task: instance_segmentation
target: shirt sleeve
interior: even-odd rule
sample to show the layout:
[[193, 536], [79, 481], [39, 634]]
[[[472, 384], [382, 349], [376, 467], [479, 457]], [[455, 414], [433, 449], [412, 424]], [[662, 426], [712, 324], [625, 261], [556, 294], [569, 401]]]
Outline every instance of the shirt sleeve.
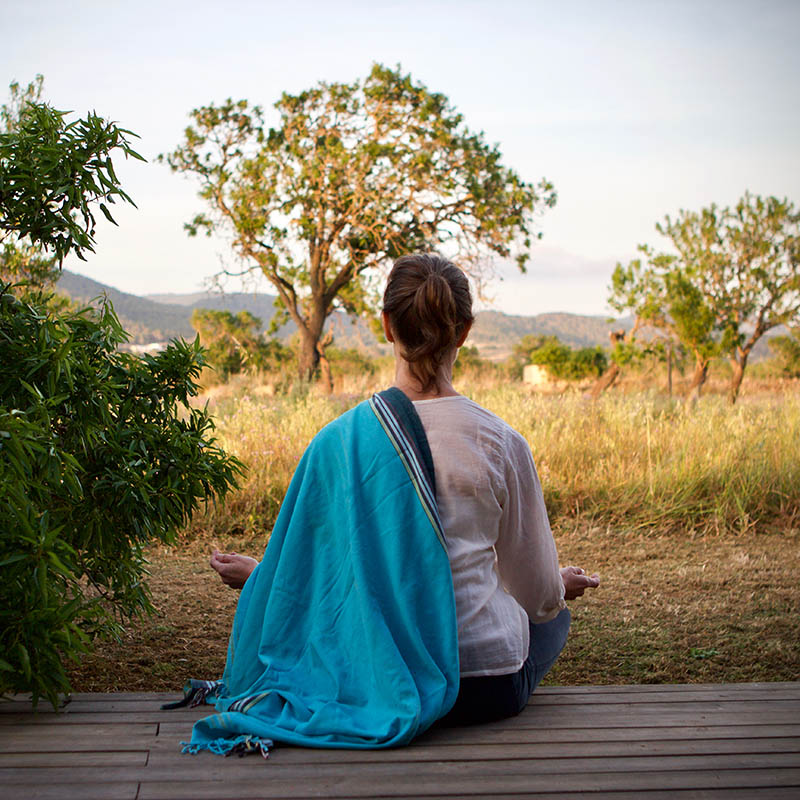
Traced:
[[505, 491], [502, 497], [502, 511], [499, 534], [495, 545], [498, 573], [505, 588], [521, 605], [532, 623], [545, 622], [553, 618], [566, 606], [556, 547], [549, 523], [541, 486], [529, 446], [521, 435], [511, 429], [509, 434], [505, 472]]

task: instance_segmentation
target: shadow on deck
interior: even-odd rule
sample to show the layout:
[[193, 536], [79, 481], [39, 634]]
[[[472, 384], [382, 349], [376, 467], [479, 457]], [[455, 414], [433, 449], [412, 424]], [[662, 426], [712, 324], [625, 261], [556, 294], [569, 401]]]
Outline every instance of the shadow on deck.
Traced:
[[179, 740], [189, 738], [191, 723], [212, 709], [160, 711], [159, 704], [176, 696], [160, 694], [77, 694], [63, 713], [56, 715], [45, 702], [35, 715], [26, 700], [0, 702], [0, 795], [6, 800], [83, 799], [138, 800], [344, 797], [439, 798], [494, 797], [663, 799], [733, 798], [800, 798], [800, 682], [732, 685], [557, 687], [539, 689], [520, 717], [485, 726], [431, 731], [409, 747], [385, 751], [326, 751], [277, 746], [267, 762], [256, 756], [226, 759], [206, 753], [196, 756], [180, 755]]

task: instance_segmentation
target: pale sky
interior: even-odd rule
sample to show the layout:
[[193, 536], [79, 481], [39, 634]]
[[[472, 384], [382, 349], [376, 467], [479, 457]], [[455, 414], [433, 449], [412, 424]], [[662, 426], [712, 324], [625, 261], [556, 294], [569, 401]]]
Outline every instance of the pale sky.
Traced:
[[745, 191], [800, 200], [800, 48], [800, 2], [775, 0], [593, 2], [421, 1], [264, 2], [152, 2], [0, 0], [0, 83], [29, 82], [38, 72], [45, 76], [45, 98], [55, 106], [84, 114], [90, 108], [141, 135], [137, 148], [151, 163], [117, 163], [117, 172], [139, 208], [118, 210], [119, 230], [104, 221], [98, 224], [97, 253], [85, 264], [70, 258], [65, 267], [134, 294], [195, 291], [230, 258], [222, 240], [188, 239], [181, 225], [203, 208], [194, 183], [153, 162], [156, 155], [178, 146], [191, 109], [227, 98], [246, 98], [269, 109], [283, 91], [296, 93], [320, 81], [349, 81], [366, 75], [373, 61], [401, 67], [432, 90], [446, 94], [471, 128], [499, 146], [506, 163], [528, 181], [553, 180], [559, 195], [558, 205], [539, 219], [543, 238], [524, 277], [504, 268], [505, 281], [495, 285], [496, 308], [516, 315], [549, 312], [606, 313], [606, 290], [615, 262], [633, 257], [639, 242], [665, 246], [653, 226], [666, 215], [711, 204], [733, 204]]

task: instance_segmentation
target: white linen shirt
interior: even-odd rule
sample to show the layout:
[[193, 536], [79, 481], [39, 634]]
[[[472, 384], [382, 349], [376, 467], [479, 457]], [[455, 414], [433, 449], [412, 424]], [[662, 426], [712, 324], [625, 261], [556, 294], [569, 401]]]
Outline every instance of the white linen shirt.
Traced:
[[534, 462], [527, 441], [503, 420], [462, 395], [413, 402], [429, 441], [434, 465], [438, 508], [446, 538], [454, 585], [458, 627], [460, 670], [462, 677], [508, 674], [518, 671], [529, 653], [529, 620], [537, 624], [554, 618], [565, 605], [557, 554]]

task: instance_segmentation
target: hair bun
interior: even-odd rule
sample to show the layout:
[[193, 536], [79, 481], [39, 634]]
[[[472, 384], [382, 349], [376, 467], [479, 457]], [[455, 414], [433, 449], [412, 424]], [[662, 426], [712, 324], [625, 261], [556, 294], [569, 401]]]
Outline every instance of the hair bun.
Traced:
[[473, 321], [471, 295], [465, 274], [453, 264], [440, 256], [431, 254], [417, 254], [402, 257], [396, 261], [389, 276], [384, 296], [384, 311], [389, 317], [392, 330], [402, 349], [403, 356], [411, 366], [412, 372], [419, 381], [424, 392], [436, 383], [437, 374], [444, 359], [455, 347], [464, 328]]

